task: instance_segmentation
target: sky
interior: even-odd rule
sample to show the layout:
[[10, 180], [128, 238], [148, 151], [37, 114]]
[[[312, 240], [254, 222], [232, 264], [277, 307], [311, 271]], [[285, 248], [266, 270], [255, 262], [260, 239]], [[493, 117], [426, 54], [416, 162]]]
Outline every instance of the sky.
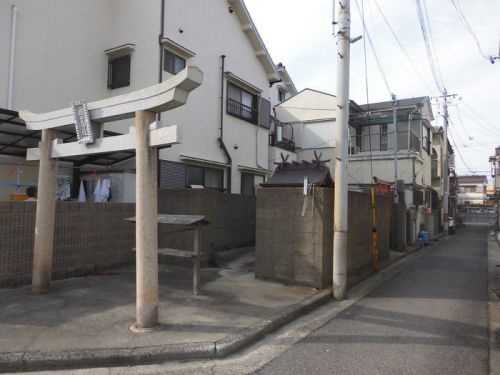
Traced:
[[[500, 145], [500, 123], [497, 113], [500, 108], [500, 59], [493, 65], [480, 53], [475, 40], [464, 24], [453, 4], [460, 6], [485, 55], [499, 56], [500, 41], [500, 0], [478, 0], [474, 1], [454, 0], [426, 0], [426, 6], [435, 53], [440, 69], [443, 83], [449, 94], [458, 94], [449, 100], [450, 123], [449, 128], [449, 140], [454, 147], [456, 170], [459, 175], [474, 174], [490, 175], [489, 156], [494, 155], [494, 148]], [[442, 95], [432, 75], [418, 18], [416, 0], [351, 0], [351, 39], [363, 34], [362, 19], [357, 7], [364, 8], [366, 30], [371, 39], [389, 87], [384, 82], [367, 37], [351, 45], [350, 86], [350, 97], [359, 104], [391, 100], [389, 91], [401, 98]], [[282, 62], [291, 76], [298, 90], [309, 88], [336, 94], [336, 63], [337, 49], [332, 31], [333, 0], [244, 0], [249, 12], [275, 63]], [[443, 126], [442, 106], [434, 106], [435, 126]], [[408, 59], [385, 22], [382, 13], [386, 18], [413, 64]], [[367, 75], [364, 63], [364, 43], [366, 47]]]

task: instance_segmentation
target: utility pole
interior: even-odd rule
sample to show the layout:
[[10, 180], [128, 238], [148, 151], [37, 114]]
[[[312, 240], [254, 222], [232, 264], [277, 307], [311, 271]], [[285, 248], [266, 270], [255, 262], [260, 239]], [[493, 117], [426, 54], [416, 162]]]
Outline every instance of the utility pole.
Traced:
[[436, 97], [436, 99], [441, 98], [444, 100], [443, 105], [444, 114], [443, 115], [444, 120], [443, 133], [442, 167], [443, 189], [443, 195], [442, 193], [443, 201], [443, 233], [446, 238], [448, 235], [449, 207], [449, 176], [448, 153], [448, 130], [449, 122], [448, 101], [447, 103], [448, 97], [456, 97], [458, 94], [448, 94], [445, 88], [441, 97]]
[[398, 143], [397, 120], [397, 104], [396, 95], [392, 94], [393, 117], [394, 133], [394, 139], [393, 143], [394, 151], [394, 203], [394, 209], [395, 215], [393, 216], [395, 224], [394, 227], [394, 233], [395, 247], [397, 251], [399, 249], [398, 232], [398, 207], [399, 199], [397, 187], [398, 169], [398, 160], [397, 156], [398, 150]]
[[448, 140], [447, 136], [448, 128], [448, 112], [447, 97], [447, 93], [446, 88], [443, 93], [444, 99], [444, 134], [443, 132], [444, 140], [443, 165], [444, 178], [443, 183], [443, 216], [444, 236], [447, 237], [448, 235], [448, 227], [449, 205], [449, 178], [448, 155]]
[[334, 297], [338, 300], [342, 300], [346, 297], [347, 274], [347, 251], [348, 229], [348, 187], [346, 175], [348, 152], [349, 89], [350, 39], [350, 0], [340, 0], [339, 3], [337, 41], [338, 56], [337, 57], [337, 98], [338, 114], [335, 131], [336, 144], [335, 171], [334, 219], [333, 269], [333, 289]]

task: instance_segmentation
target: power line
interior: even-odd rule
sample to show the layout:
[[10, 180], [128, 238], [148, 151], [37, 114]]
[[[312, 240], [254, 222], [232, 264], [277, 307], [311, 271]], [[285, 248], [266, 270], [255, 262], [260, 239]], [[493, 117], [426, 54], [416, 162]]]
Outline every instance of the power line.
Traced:
[[438, 54], [437, 55], [434, 39], [432, 30], [432, 26], [430, 22], [430, 19], [428, 14], [426, 0], [421, 0], [423, 5], [424, 15], [428, 31], [428, 34], [430, 39], [430, 43], [435, 62], [440, 81], [444, 89], [445, 87], [444, 80], [442, 74], [441, 68], [439, 63]]
[[457, 144], [453, 136], [453, 134], [451, 131], [449, 132], [452, 139], [453, 143], [455, 146], [457, 153], [459, 156], [461, 160], [467, 169], [468, 170], [472, 173], [473, 173], [473, 171], [468, 165], [465, 161], [460, 151], [459, 147], [456, 146]]
[[486, 55], [483, 51], [476, 34], [470, 25], [461, 8], [460, 4], [458, 0], [451, 0], [452, 3], [454, 7], [458, 14], [460, 20], [465, 29], [466, 29], [475, 41], [480, 54], [484, 58], [493, 63], [494, 61], [493, 57], [491, 56]]
[[366, 46], [365, 39], [367, 38], [376, 61], [377, 65], [390, 97], [392, 98], [392, 92], [388, 83], [387, 77], [384, 71], [377, 54], [373, 43], [365, 22], [364, 11], [364, 1], [362, 0], [362, 5], [361, 10], [359, 5], [358, 0], [355, 0], [356, 5], [358, 13], [362, 19], [363, 31], [363, 45], [365, 57], [365, 71], [367, 70], [366, 65]]
[[[369, 93], [368, 76], [367, 62], [366, 43], [366, 37], [365, 37], [367, 33], [366, 26], [364, 18], [364, 0], [362, 0], [362, 11], [360, 11], [359, 5], [357, 0], [355, 0], [358, 11], [360, 14], [362, 19], [363, 33], [363, 49], [364, 59], [365, 81], [365, 86], [367, 106], [367, 111], [369, 115], [370, 109]], [[368, 129], [369, 143], [369, 147], [370, 167], [371, 181], [373, 181], [373, 165], [372, 148], [371, 129], [370, 122], [370, 118], [368, 115]], [[374, 52], [376, 57], [375, 50]]]
[[392, 27], [388, 21], [379, 4], [377, 0], [375, 0], [375, 4], [378, 9], [378, 10], [390, 31], [393, 36], [406, 57], [421, 80], [430, 92], [432, 92], [432, 90], [426, 80], [425, 80], [413, 61], [403, 45]]
[[431, 69], [434, 80], [439, 92], [444, 92], [444, 86], [436, 61], [436, 59], [433, 54], [430, 43], [430, 38], [428, 34], [427, 28], [420, 0], [416, 0], [417, 10], [417, 14], [426, 50], [428, 62]]

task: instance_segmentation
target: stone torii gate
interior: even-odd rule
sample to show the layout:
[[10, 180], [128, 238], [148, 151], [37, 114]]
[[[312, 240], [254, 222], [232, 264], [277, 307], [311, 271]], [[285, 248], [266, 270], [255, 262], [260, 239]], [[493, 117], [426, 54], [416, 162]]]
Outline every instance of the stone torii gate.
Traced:
[[[55, 213], [55, 194], [58, 165], [58, 158], [82, 155], [90, 155], [128, 150], [136, 150], [136, 322], [133, 327], [139, 331], [151, 329], [158, 325], [158, 260], [157, 185], [157, 146], [162, 146], [180, 143], [180, 128], [176, 125], [163, 127], [156, 120], [156, 114], [176, 108], [185, 104], [191, 91], [201, 85], [204, 74], [196, 67], [188, 67], [176, 75], [161, 83], [138, 91], [85, 104], [77, 103], [65, 109], [39, 114], [21, 111], [20, 116], [26, 123], [26, 127], [31, 130], [41, 130], [42, 136], [38, 148], [27, 150], [27, 160], [39, 160], [38, 196], [36, 215], [32, 287], [32, 294], [45, 294], [49, 292], [52, 268]], [[103, 138], [104, 123], [135, 117], [135, 128], [130, 133]], [[75, 125], [79, 142], [64, 143], [57, 136], [57, 129]]]

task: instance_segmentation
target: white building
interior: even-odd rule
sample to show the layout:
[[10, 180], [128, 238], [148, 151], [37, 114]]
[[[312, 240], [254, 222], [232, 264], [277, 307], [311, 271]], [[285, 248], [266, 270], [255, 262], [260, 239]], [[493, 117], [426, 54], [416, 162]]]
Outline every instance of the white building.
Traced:
[[[429, 97], [397, 100], [397, 178], [399, 182], [400, 196], [405, 203], [412, 221], [407, 238], [409, 242], [413, 242], [422, 227], [430, 230], [432, 235], [441, 230], [442, 160], [442, 131], [433, 127], [431, 123], [434, 119]], [[364, 190], [372, 186], [374, 178], [393, 183], [395, 178], [395, 128], [393, 123], [392, 102], [371, 103], [367, 105], [359, 105], [351, 100], [350, 109], [350, 136], [348, 170], [348, 179], [351, 190]], [[285, 155], [289, 154], [288, 160], [313, 160], [315, 150], [322, 158], [331, 160], [328, 164], [333, 175], [336, 142], [335, 135], [337, 101], [335, 96], [310, 89], [306, 89], [276, 107], [276, 114], [279, 121], [281, 146]], [[453, 166], [452, 150], [450, 150], [450, 167]]]
[[471, 175], [467, 176], [457, 176], [458, 186], [458, 204], [467, 206], [470, 205], [485, 205], [486, 201], [486, 191], [488, 183], [487, 176], [483, 175]]
[[[69, 106], [72, 101], [90, 101], [117, 95], [154, 85], [189, 65], [198, 66], [204, 73], [204, 84], [191, 94], [187, 105], [162, 115], [160, 120], [167, 124], [179, 124], [182, 129], [182, 144], [160, 151], [159, 187], [182, 188], [194, 185], [235, 193], [252, 193], [255, 185], [262, 181], [269, 172], [269, 135], [271, 106], [296, 93], [295, 87], [282, 65], [275, 66], [242, 0], [149, 0], [145, 2], [130, 0], [90, 0], [75, 2], [60, 0], [11, 0], [0, 2], [0, 49], [11, 52], [0, 55], [0, 66], [7, 67], [13, 61], [12, 69], [0, 69], [0, 107], [16, 110], [27, 109], [33, 112], [44, 112]], [[91, 170], [93, 164], [117, 170], [131, 170], [135, 169], [133, 154], [105, 155], [99, 159], [78, 161], [73, 175], [79, 180], [79, 171]], [[108, 131], [126, 133], [131, 125], [129, 120], [106, 125]]]

